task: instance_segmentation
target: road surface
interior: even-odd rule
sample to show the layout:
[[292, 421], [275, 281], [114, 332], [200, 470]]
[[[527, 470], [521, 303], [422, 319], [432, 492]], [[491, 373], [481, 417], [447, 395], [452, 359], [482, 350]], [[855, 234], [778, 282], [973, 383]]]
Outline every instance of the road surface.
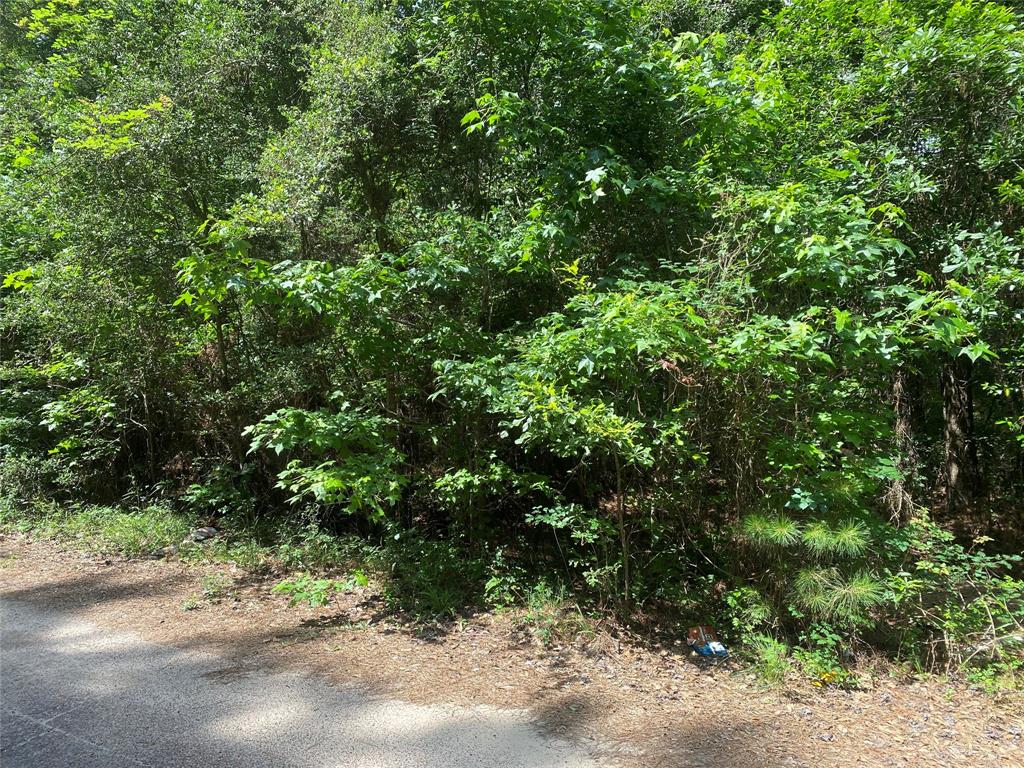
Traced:
[[0, 603], [0, 767], [5, 768], [243, 768], [596, 768], [597, 763], [567, 743], [540, 735], [523, 712], [441, 705], [427, 707], [377, 698], [359, 689], [333, 686], [319, 678], [288, 672], [269, 672], [210, 655], [151, 643], [124, 632], [99, 627], [61, 611], [4, 597]]

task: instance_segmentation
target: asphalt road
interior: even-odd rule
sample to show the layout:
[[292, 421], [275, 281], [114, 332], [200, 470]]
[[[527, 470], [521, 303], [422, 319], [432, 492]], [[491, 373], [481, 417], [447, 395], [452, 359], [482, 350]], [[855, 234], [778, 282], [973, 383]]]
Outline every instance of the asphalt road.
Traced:
[[428, 707], [376, 698], [356, 688], [335, 687], [319, 678], [287, 672], [267, 672], [205, 654], [164, 646], [76, 619], [72, 614], [6, 598], [0, 604], [0, 768], [117, 768], [140, 765], [155, 768], [414, 768], [596, 768], [597, 763], [566, 743], [539, 735], [523, 712], [438, 705]]

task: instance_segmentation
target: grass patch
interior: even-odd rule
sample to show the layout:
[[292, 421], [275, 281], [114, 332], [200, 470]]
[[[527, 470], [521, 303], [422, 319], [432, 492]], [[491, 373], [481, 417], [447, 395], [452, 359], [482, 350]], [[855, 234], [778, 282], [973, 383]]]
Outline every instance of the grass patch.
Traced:
[[751, 637], [744, 648], [751, 661], [751, 670], [764, 685], [771, 687], [778, 687], [782, 685], [790, 668], [789, 649], [787, 645], [767, 635], [759, 634]]
[[594, 633], [593, 624], [581, 613], [579, 608], [565, 593], [561, 588], [555, 588], [542, 580], [527, 592], [526, 605], [522, 613], [522, 626], [530, 633], [532, 637], [546, 647], [575, 641], [581, 636], [593, 637]]
[[362, 564], [366, 543], [354, 537], [335, 536], [311, 524], [296, 528], [294, 522], [282, 521], [273, 524], [245, 525], [228, 518], [220, 522], [221, 535], [202, 544], [183, 541], [198, 524], [195, 518], [158, 505], [141, 508], [87, 505], [63, 505], [53, 502], [37, 502], [31, 506], [15, 509], [12, 505], [0, 504], [0, 531], [18, 532], [65, 543], [85, 551], [137, 557], [171, 546], [180, 546], [178, 554], [184, 562], [199, 564], [210, 563], [229, 563], [252, 572], [264, 572], [271, 569], [302, 570], [318, 572], [352, 567]]
[[0, 512], [0, 529], [24, 533], [56, 540], [86, 551], [111, 554], [118, 553], [131, 558], [180, 543], [193, 527], [194, 522], [164, 507], [152, 506], [134, 510], [108, 506], [78, 505], [65, 506], [54, 503], [41, 503], [22, 513], [14, 513], [9, 508]]
[[[61, 542], [85, 551], [139, 558], [174, 545], [182, 562], [198, 565], [230, 563], [252, 574], [290, 572], [294, 577], [279, 583], [295, 602], [325, 603], [330, 592], [366, 585], [372, 577], [389, 609], [417, 622], [446, 622], [486, 604], [485, 584], [492, 569], [487, 553], [409, 531], [384, 536], [383, 543], [373, 544], [355, 535], [334, 535], [313, 523], [301, 524], [285, 519], [252, 524], [227, 516], [218, 521], [219, 536], [201, 543], [185, 541], [199, 521], [159, 505], [138, 509], [103, 506], [68, 505], [46, 502], [16, 512], [10, 507], [0, 507], [0, 530], [16, 531]], [[521, 595], [531, 633], [547, 645], [578, 631], [579, 611], [570, 610], [564, 596], [545, 587]], [[185, 602], [183, 610], [195, 610], [227, 593], [231, 587], [216, 577], [207, 577], [200, 592]]]
[[295, 523], [282, 522], [252, 526], [236, 524], [231, 518], [220, 522], [222, 534], [213, 540], [183, 547], [179, 554], [184, 561], [200, 563], [230, 563], [250, 572], [259, 573], [276, 570], [324, 572], [336, 570], [347, 570], [363, 564], [366, 545], [364, 541], [353, 536], [337, 536], [324, 531], [312, 523], [296, 528]]

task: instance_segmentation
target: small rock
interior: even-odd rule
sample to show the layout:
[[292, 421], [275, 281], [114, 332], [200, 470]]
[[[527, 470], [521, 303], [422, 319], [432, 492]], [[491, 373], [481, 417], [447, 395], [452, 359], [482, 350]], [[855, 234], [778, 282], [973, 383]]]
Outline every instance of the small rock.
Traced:
[[219, 533], [217, 528], [207, 526], [193, 530], [185, 540], [188, 541], [199, 543], [216, 537]]
[[163, 559], [175, 555], [178, 551], [178, 547], [174, 545], [171, 545], [151, 551], [148, 556], [154, 559]]

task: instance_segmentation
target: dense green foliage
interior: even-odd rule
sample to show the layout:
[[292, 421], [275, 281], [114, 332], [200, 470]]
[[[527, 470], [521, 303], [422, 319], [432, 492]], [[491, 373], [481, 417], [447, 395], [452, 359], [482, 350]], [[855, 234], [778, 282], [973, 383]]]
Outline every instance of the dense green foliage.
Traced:
[[800, 641], [805, 666], [821, 665], [855, 638], [934, 664], [1006, 659], [1020, 645], [1023, 584], [1012, 577], [1024, 529], [1024, 212], [1024, 22], [1012, 6], [943, 0], [522, 0], [8, 0], [0, 29], [0, 492], [18, 516], [42, 500], [149, 507], [156, 502], [235, 530], [272, 526], [360, 536], [392, 547], [392, 574], [440, 609], [483, 593], [495, 602], [523, 601], [556, 581], [586, 605], [677, 625], [710, 615], [778, 662], [778, 638]]

